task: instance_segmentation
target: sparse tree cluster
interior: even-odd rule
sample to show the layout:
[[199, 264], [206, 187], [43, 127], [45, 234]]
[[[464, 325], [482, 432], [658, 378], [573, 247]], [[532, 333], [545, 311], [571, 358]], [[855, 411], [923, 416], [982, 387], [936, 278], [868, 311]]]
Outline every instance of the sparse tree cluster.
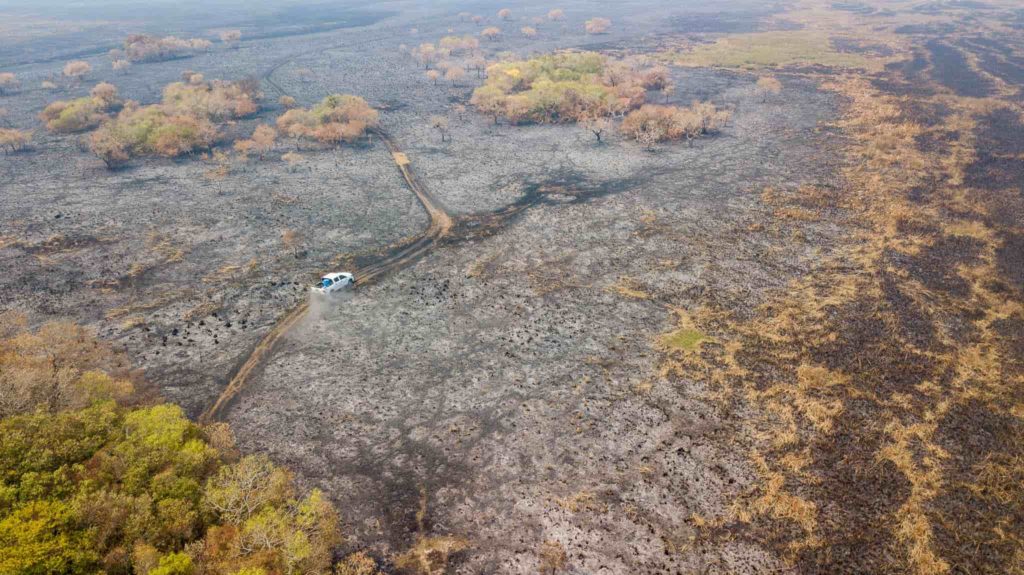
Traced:
[[125, 39], [123, 47], [123, 59], [119, 54], [115, 54], [115, 61], [126, 59], [130, 62], [140, 63], [145, 62], [154, 62], [189, 57], [208, 50], [212, 47], [212, 43], [208, 40], [200, 38], [184, 39], [171, 36], [161, 37], [142, 34], [132, 34]]
[[236, 48], [241, 39], [242, 35], [240, 30], [235, 29], [233, 30], [228, 30], [220, 32], [219, 37], [222, 42], [230, 48]]
[[116, 87], [108, 83], [100, 83], [93, 88], [89, 96], [68, 101], [57, 101], [50, 104], [40, 113], [39, 117], [45, 124], [48, 130], [55, 133], [74, 133], [93, 129], [109, 117], [108, 113], [116, 109], [121, 103], [118, 97]]
[[650, 148], [657, 142], [678, 140], [682, 139], [691, 140], [719, 129], [725, 125], [729, 118], [729, 112], [717, 109], [713, 104], [706, 102], [694, 102], [692, 106], [683, 108], [672, 106], [645, 105], [629, 113], [621, 123], [620, 130], [623, 134]]
[[436, 50], [447, 56], [456, 55], [463, 55], [475, 53], [479, 50], [480, 43], [478, 39], [472, 36], [445, 36], [439, 40]]
[[363, 137], [368, 130], [378, 126], [379, 114], [361, 98], [352, 95], [334, 94], [324, 98], [321, 102], [310, 109], [297, 108], [287, 111], [276, 120], [277, 128], [279, 133], [294, 139], [304, 139], [315, 140], [324, 144], [336, 145], [342, 142], [351, 143]]
[[2, 72], [0, 75], [0, 95], [11, 93], [20, 87], [20, 82], [14, 73], [6, 72]]
[[410, 55], [420, 64], [424, 66], [426, 78], [436, 85], [442, 78], [455, 86], [465, 77], [467, 67], [477, 69], [479, 73], [487, 64], [479, 54], [480, 43], [477, 38], [470, 36], [444, 36], [436, 45], [431, 43], [424, 43], [410, 51]]
[[257, 83], [249, 81], [231, 82], [215, 81], [200, 81], [193, 83], [176, 82], [165, 87], [161, 103], [142, 107], [134, 102], [127, 102], [116, 118], [106, 121], [90, 138], [90, 149], [111, 168], [121, 165], [133, 157], [150, 155], [173, 157], [210, 148], [219, 136], [215, 123], [251, 115], [257, 110]]
[[163, 106], [169, 108], [171, 113], [192, 115], [215, 121], [220, 121], [248, 116], [256, 112], [258, 108], [257, 101], [261, 96], [258, 90], [258, 80], [247, 79], [236, 82], [229, 82], [217, 80], [207, 82], [201, 75], [191, 74], [188, 81], [169, 84], [163, 91]]
[[610, 19], [600, 17], [596, 17], [585, 21], [585, 31], [589, 34], [595, 35], [607, 33], [610, 28], [612, 23]]
[[621, 114], [644, 104], [648, 86], [656, 86], [668, 80], [659, 69], [634, 68], [623, 62], [611, 61], [600, 54], [590, 52], [555, 54], [524, 61], [510, 61], [493, 64], [487, 68], [487, 81], [474, 91], [471, 102], [480, 112], [493, 116], [495, 120], [504, 117], [513, 123], [532, 122], [547, 123], [572, 122]]

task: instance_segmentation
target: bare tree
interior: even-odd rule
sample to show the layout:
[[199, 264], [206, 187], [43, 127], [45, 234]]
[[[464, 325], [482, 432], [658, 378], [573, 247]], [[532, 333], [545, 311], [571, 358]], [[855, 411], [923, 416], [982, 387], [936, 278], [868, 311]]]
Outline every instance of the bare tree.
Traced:
[[436, 86], [437, 82], [441, 75], [439, 71], [435, 70], [428, 70], [425, 74], [433, 83]]
[[564, 11], [561, 9], [551, 9], [547, 14], [548, 19], [554, 21], [561, 21], [564, 17]]
[[430, 117], [431, 127], [437, 130], [440, 134], [442, 143], [449, 139], [449, 122], [447, 118], [443, 116], [435, 116]]
[[770, 94], [771, 95], [778, 95], [782, 90], [782, 85], [780, 81], [774, 77], [770, 76], [763, 76], [757, 80], [755, 87], [755, 92], [761, 97], [762, 103], [766, 102]]
[[537, 36], [537, 32], [536, 28], [527, 26], [522, 28], [521, 28], [520, 32], [524, 37], [532, 39]]
[[596, 116], [588, 115], [582, 119], [581, 123], [585, 129], [594, 135], [598, 143], [603, 142], [603, 134], [610, 132], [613, 126], [612, 120], [605, 116]]
[[488, 27], [481, 31], [481, 36], [486, 39], [490, 40], [494, 40], [498, 38], [501, 34], [501, 30], [496, 27]]
[[465, 70], [458, 66], [452, 66], [446, 70], [445, 75], [445, 79], [451, 82], [454, 87], [457, 83], [457, 82], [465, 77]]
[[509, 20], [511, 17], [511, 10], [507, 8], [504, 8], [499, 10], [497, 14], [500, 19], [504, 20]]
[[301, 246], [302, 238], [299, 232], [293, 229], [286, 229], [281, 232], [281, 240], [284, 247], [292, 252], [293, 257], [298, 257], [298, 251]]

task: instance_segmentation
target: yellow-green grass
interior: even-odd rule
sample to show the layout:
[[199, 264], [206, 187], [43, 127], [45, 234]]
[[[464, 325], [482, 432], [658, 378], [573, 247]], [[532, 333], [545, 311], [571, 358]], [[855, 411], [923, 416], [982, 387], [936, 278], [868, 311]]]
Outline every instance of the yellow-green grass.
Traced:
[[827, 34], [813, 31], [776, 31], [725, 36], [711, 44], [699, 45], [689, 51], [666, 54], [669, 60], [676, 64], [690, 66], [708, 66], [751, 69], [809, 65], [818, 65], [854, 69], [875, 70], [885, 65], [885, 58], [874, 58], [859, 54], [838, 52], [833, 46]]

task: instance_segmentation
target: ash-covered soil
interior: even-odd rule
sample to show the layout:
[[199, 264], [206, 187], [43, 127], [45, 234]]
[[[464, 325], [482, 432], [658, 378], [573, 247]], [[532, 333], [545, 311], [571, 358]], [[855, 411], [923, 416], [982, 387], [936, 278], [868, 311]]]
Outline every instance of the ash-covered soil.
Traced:
[[[577, 572], [690, 572], [717, 562], [728, 572], [765, 572], [779, 567], [773, 554], [746, 542], [720, 543], [698, 554], [677, 554], [695, 532], [690, 516], [720, 513], [753, 479], [733, 426], [700, 401], [694, 381], [671, 382], [658, 374], [657, 334], [674, 329], [673, 308], [710, 297], [737, 309], [751, 309], [809, 267], [839, 232], [834, 225], [812, 220], [771, 220], [772, 207], [762, 201], [762, 189], [834, 184], [828, 133], [819, 129], [831, 116], [835, 103], [804, 80], [787, 82], [788, 104], [758, 102], [749, 79], [722, 73], [694, 73], [679, 80], [683, 95], [693, 85], [718, 87], [716, 99], [736, 103], [736, 119], [720, 136], [646, 153], [619, 139], [600, 146], [573, 127], [488, 127], [445, 146], [411, 147], [412, 165], [436, 195], [463, 209], [481, 209], [514, 198], [527, 183], [557, 182], [556, 192], [485, 238], [451, 242], [414, 266], [329, 304], [314, 303], [313, 312], [225, 415], [245, 450], [265, 450], [335, 496], [353, 532], [352, 546], [399, 552], [413, 542], [420, 497], [427, 495], [429, 533], [465, 536], [472, 546], [459, 572], [536, 573], [538, 550], [545, 540], [562, 541]], [[454, 158], [481, 138], [524, 161], [486, 162], [454, 171]]]

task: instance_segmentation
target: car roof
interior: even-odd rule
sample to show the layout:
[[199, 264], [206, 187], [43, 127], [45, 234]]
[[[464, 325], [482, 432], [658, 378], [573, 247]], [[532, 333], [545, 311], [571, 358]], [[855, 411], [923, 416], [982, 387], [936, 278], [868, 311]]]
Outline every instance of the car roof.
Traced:
[[323, 276], [322, 279], [330, 279], [334, 280], [340, 277], [352, 277], [352, 274], [348, 272], [333, 272]]

